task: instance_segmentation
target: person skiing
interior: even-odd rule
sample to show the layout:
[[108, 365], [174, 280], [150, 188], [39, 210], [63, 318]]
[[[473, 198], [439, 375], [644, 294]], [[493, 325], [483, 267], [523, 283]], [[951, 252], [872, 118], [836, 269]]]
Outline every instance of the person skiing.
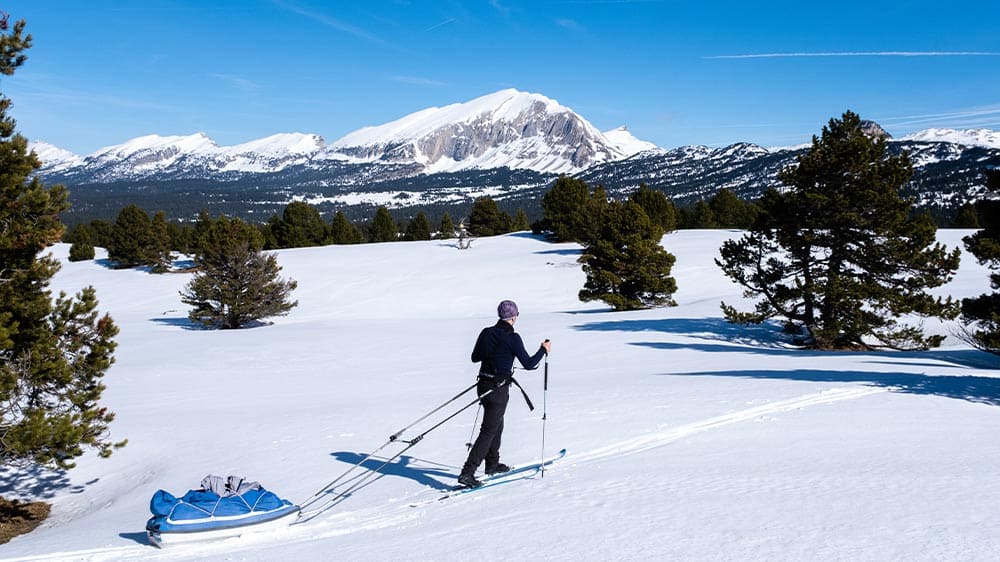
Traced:
[[515, 333], [514, 325], [519, 315], [517, 304], [510, 300], [503, 300], [498, 306], [499, 319], [494, 326], [486, 327], [480, 332], [471, 355], [472, 362], [480, 362], [480, 367], [477, 382], [477, 393], [484, 411], [480, 432], [471, 449], [458, 479], [459, 484], [470, 487], [477, 487], [483, 485], [475, 476], [475, 472], [485, 459], [487, 476], [508, 471], [512, 468], [500, 462], [499, 453], [504, 422], [504, 416], [509, 397], [509, 385], [512, 379], [515, 357], [527, 371], [536, 369], [543, 358], [552, 349], [549, 340], [543, 341], [535, 355], [529, 355], [519, 334]]

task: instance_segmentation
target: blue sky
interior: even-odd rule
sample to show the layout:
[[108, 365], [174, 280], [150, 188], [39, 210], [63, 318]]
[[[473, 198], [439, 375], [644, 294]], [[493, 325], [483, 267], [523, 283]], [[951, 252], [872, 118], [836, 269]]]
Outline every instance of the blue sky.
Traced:
[[317, 133], [332, 141], [363, 126], [380, 124], [424, 108], [463, 102], [507, 87], [545, 95], [576, 111], [603, 131], [626, 124], [635, 136], [666, 148], [692, 144], [719, 146], [742, 141], [777, 147], [807, 142], [830, 119], [849, 109], [881, 123], [894, 137], [932, 127], [1000, 129], [1000, 1], [919, 1], [757, 2], [622, 0], [451, 1], [389, 0], [322, 2], [318, 0], [61, 0], [9, 0], [0, 7], [14, 19], [25, 19], [35, 42], [26, 64], [12, 77], [0, 77], [0, 90], [14, 101], [12, 113], [22, 134], [83, 154], [145, 134], [178, 135], [204, 132], [224, 146], [283, 132]]

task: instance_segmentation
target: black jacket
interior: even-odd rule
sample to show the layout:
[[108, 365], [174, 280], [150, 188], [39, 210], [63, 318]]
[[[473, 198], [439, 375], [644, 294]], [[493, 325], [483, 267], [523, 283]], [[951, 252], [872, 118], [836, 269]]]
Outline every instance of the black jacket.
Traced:
[[531, 370], [536, 369], [545, 355], [545, 350], [542, 346], [534, 355], [529, 355], [524, 346], [521, 338], [515, 331], [511, 324], [500, 319], [495, 326], [484, 328], [480, 333], [470, 357], [473, 362], [482, 362], [479, 373], [503, 377], [510, 377], [513, 373], [513, 364], [516, 357], [524, 369]]

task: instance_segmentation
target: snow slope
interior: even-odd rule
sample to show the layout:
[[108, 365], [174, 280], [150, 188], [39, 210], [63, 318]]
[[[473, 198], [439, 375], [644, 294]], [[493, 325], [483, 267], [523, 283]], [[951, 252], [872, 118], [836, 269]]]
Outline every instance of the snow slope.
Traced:
[[969, 129], [961, 130], [937, 128], [932, 128], [905, 136], [899, 140], [926, 142], [945, 142], [968, 146], [976, 146], [995, 149], [1000, 148], [1000, 132], [987, 129]]
[[[479, 240], [462, 252], [446, 240], [278, 251], [284, 275], [298, 280], [298, 308], [270, 326], [238, 331], [192, 330], [178, 295], [189, 275], [110, 270], [98, 262], [65, 263], [53, 288], [74, 291], [91, 283], [122, 330], [103, 402], [117, 413], [111, 438], [131, 441], [108, 460], [85, 456], [70, 473], [6, 473], [0, 476], [0, 495], [47, 498], [54, 506], [50, 519], [34, 532], [0, 547], [2, 560], [526, 560], [994, 560], [1000, 549], [1000, 484], [995, 477], [1000, 467], [1000, 360], [949, 337], [941, 349], [919, 353], [820, 353], [786, 348], [776, 326], [740, 327], [722, 321], [718, 302], [741, 304], [740, 291], [711, 263], [721, 242], [737, 232], [683, 231], [665, 236], [663, 243], [676, 257], [677, 307], [621, 313], [575, 299], [583, 280], [575, 244], [549, 244], [523, 233]], [[475, 421], [471, 408], [425, 438], [374, 482], [310, 523], [230, 540], [159, 551], [143, 543], [149, 499], [158, 487], [180, 494], [210, 473], [244, 475], [299, 503], [401, 429], [471, 384], [476, 370], [468, 357], [479, 329], [494, 322], [497, 301], [515, 299], [522, 310], [517, 328], [530, 348], [551, 337], [549, 392], [543, 396], [541, 371], [516, 373], [540, 409], [530, 413], [514, 391], [506, 418], [502, 460], [515, 464], [541, 456], [541, 404], [546, 403], [546, 453], [567, 447], [568, 457], [537, 478], [439, 502], [429, 501], [458, 474]], [[988, 291], [987, 272], [966, 254], [959, 276], [940, 292], [960, 297]], [[953, 248], [968, 231], [941, 231], [940, 238]], [[926, 322], [928, 331], [950, 334], [950, 323]], [[53, 249], [63, 259], [67, 246]]]

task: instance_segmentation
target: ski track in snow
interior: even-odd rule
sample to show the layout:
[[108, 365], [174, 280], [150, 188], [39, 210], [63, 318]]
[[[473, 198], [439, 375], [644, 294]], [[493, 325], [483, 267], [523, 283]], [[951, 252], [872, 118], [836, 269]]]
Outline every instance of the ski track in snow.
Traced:
[[[351, 511], [331, 512], [314, 520], [280, 529], [262, 532], [249, 532], [245, 535], [222, 540], [171, 546], [161, 550], [141, 545], [103, 548], [6, 559], [10, 562], [18, 562], [87, 560], [94, 562], [118, 560], [152, 560], [218, 556], [231, 556], [235, 551], [278, 544], [300, 543], [321, 540], [353, 533], [400, 525], [422, 517], [425, 510], [413, 508], [438, 502], [434, 501], [419, 502], [419, 498], [427, 494], [423, 490], [408, 498], [393, 498], [390, 503]], [[597, 462], [608, 458], [641, 453], [701, 432], [755, 419], [765, 415], [792, 411], [808, 407], [862, 398], [880, 393], [889, 392], [893, 388], [853, 387], [838, 387], [737, 411], [662, 431], [642, 435], [638, 437], [577, 454], [570, 453], [571, 467]]]
[[774, 402], [692, 423], [662, 431], [648, 434], [572, 456], [573, 464], [584, 464], [622, 455], [635, 454], [668, 444], [696, 433], [754, 419], [765, 415], [795, 410], [811, 406], [861, 398], [870, 395], [890, 391], [892, 388], [850, 387], [829, 389], [786, 400]]

